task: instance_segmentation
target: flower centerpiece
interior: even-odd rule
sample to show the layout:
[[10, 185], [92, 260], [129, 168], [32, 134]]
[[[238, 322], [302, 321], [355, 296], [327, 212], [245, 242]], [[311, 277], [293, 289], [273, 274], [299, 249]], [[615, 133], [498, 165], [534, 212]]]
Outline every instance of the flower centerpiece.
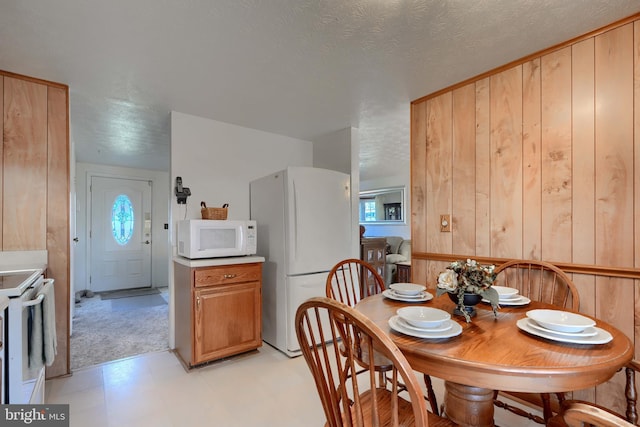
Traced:
[[476, 303], [483, 299], [488, 300], [491, 304], [495, 315], [497, 315], [499, 296], [497, 291], [492, 286], [496, 278], [495, 269], [495, 265], [482, 265], [473, 260], [467, 259], [467, 261], [454, 261], [444, 271], [439, 274], [436, 292], [437, 296], [448, 293], [452, 300], [457, 303], [455, 314], [460, 314], [464, 315], [467, 322], [470, 322], [471, 316], [476, 315], [472, 305], [470, 307], [468, 301], [465, 305], [465, 298], [469, 299], [469, 295], [478, 295]]

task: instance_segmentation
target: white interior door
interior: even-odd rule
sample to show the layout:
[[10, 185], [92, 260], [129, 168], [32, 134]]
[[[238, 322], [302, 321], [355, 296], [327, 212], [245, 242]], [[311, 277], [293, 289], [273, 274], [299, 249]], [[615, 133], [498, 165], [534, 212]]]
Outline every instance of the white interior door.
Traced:
[[91, 186], [90, 258], [90, 281], [89, 288], [93, 291], [98, 292], [151, 286], [151, 181], [103, 177], [91, 177]]

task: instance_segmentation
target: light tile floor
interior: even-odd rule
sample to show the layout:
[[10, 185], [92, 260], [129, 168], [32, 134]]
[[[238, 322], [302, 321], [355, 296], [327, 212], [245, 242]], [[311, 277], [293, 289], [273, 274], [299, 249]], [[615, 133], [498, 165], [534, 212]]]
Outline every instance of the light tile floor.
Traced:
[[[173, 353], [166, 351], [146, 354], [77, 370], [69, 377], [50, 380], [46, 382], [46, 403], [70, 403], [70, 426], [75, 427], [145, 427], [252, 426], [294, 427], [303, 426], [322, 426], [325, 419], [311, 375], [302, 356], [291, 359], [265, 343], [259, 350], [210, 364], [187, 373]], [[522, 419], [497, 408], [496, 423], [502, 427], [533, 427], [539, 425], [532, 422], [528, 424]], [[442, 382], [434, 379], [437, 395], [442, 399]]]

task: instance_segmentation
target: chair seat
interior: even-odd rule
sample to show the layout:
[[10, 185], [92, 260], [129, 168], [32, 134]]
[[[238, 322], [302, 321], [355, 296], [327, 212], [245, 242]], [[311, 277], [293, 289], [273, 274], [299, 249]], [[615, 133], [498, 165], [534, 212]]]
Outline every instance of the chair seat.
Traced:
[[[374, 349], [373, 352], [375, 367], [376, 371], [387, 371], [392, 370], [393, 364], [389, 359], [379, 352]], [[359, 349], [361, 354], [358, 354], [356, 360], [360, 366], [365, 367], [368, 365], [365, 361], [369, 360], [369, 349], [365, 342], [362, 342]]]
[[[386, 389], [380, 388], [376, 390], [377, 398], [377, 409], [381, 417], [381, 422], [380, 427], [388, 426], [392, 426], [391, 413], [392, 413], [391, 406], [392, 404], [391, 399], [392, 393]], [[410, 426], [415, 426], [415, 422], [411, 403], [399, 397], [398, 399], [399, 427]], [[369, 390], [360, 395], [363, 408], [363, 422], [362, 427], [371, 426], [371, 416], [373, 392]], [[429, 423], [429, 427], [451, 427], [456, 425], [452, 421], [438, 416], [429, 412], [428, 415]], [[360, 426], [354, 415], [351, 423], [355, 426]], [[346, 419], [344, 424], [348, 425]]]
[[[392, 369], [393, 364], [390, 360], [383, 355], [378, 352], [374, 350], [374, 356], [375, 370], [385, 372]], [[361, 367], [366, 368], [368, 367], [368, 363], [364, 362], [370, 359], [369, 358], [368, 349], [360, 347], [360, 353], [356, 355], [356, 361]], [[339, 351], [341, 355], [346, 356], [346, 350], [342, 341], [339, 346]]]

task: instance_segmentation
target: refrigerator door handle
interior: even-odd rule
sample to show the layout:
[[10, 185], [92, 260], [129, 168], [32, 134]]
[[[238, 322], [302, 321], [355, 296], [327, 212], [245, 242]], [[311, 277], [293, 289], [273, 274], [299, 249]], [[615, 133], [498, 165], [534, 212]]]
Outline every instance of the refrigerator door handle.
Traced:
[[294, 218], [293, 219], [294, 226], [293, 230], [295, 235], [294, 234], [292, 241], [293, 247], [291, 253], [296, 254], [297, 259], [298, 237], [298, 208], [296, 183], [294, 179], [292, 183], [293, 189], [293, 202], [292, 200], [293, 208], [293, 214]]

